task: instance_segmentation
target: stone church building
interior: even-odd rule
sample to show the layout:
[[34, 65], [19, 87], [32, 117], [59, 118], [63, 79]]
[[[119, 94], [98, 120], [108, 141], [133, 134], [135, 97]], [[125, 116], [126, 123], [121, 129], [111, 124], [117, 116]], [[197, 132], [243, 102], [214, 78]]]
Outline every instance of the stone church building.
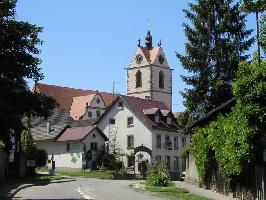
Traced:
[[127, 96], [133, 96], [145, 99], [163, 102], [171, 111], [172, 105], [172, 71], [169, 66], [161, 45], [159, 44], [155, 47], [152, 46], [152, 37], [149, 30], [146, 37], [146, 45], [147, 46], [143, 47], [139, 44], [135, 54], [127, 70]]

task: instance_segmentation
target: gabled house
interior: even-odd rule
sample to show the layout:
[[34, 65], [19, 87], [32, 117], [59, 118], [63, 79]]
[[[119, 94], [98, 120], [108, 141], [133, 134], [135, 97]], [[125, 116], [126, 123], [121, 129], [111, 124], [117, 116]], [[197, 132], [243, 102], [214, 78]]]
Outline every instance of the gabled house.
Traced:
[[[56, 161], [55, 162], [56, 169], [73, 170], [80, 170], [84, 168], [96, 168], [96, 159], [98, 154], [102, 149], [105, 143], [108, 139], [98, 127], [94, 125], [95, 120], [82, 120], [76, 121], [70, 117], [68, 113], [63, 109], [59, 107], [59, 108], [54, 109], [53, 114], [47, 119], [36, 117], [30, 120], [32, 125], [31, 132], [33, 137], [36, 142], [38, 149], [44, 149], [48, 154], [48, 166], [52, 166], [52, 161]], [[86, 160], [84, 156], [90, 154], [91, 158]]]
[[[170, 171], [177, 174], [184, 170], [184, 167], [182, 170], [182, 160], [178, 156], [179, 151], [184, 147], [182, 141], [187, 140], [186, 136], [179, 133], [178, 130], [180, 129], [175, 120], [174, 116], [167, 106], [163, 102], [142, 99], [137, 97], [125, 96], [119, 96], [100, 118], [97, 123], [98, 126], [109, 139], [110, 148], [118, 148], [125, 154], [121, 159], [125, 168], [134, 167], [135, 173], [139, 173], [138, 168], [139, 157], [138, 154], [142, 154], [141, 159], [149, 163], [164, 162]], [[144, 151], [136, 152], [136, 149], [141, 149], [140, 146], [150, 150], [152, 154]], [[188, 140], [186, 144], [190, 144]]]

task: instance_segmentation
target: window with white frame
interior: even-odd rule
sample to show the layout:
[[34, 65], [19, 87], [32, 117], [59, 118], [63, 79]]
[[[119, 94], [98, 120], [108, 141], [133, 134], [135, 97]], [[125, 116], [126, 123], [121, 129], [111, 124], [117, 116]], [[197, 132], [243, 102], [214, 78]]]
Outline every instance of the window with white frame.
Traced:
[[157, 148], [161, 148], [161, 136], [159, 133], [156, 138], [156, 146]]
[[111, 124], [115, 124], [115, 119], [113, 118], [109, 118], [109, 123]]
[[127, 138], [127, 148], [130, 149], [134, 149], [134, 136], [132, 135], [128, 135]]
[[165, 156], [165, 163], [168, 169], [170, 169], [170, 156]]
[[182, 139], [182, 147], [185, 147], [186, 145], [186, 138], [184, 136]]
[[160, 122], [160, 116], [159, 115], [155, 115], [155, 122], [159, 124]]
[[93, 142], [91, 142], [91, 149], [89, 150], [93, 151], [97, 151], [98, 147], [97, 149], [97, 143]]
[[170, 125], [172, 124], [172, 120], [171, 117], [167, 117], [167, 124]]
[[174, 169], [177, 170], [178, 170], [179, 166], [178, 168], [179, 164], [178, 157], [176, 155], [174, 158]]
[[172, 144], [170, 138], [169, 134], [168, 136], [167, 134], [165, 137], [165, 149], [170, 150], [172, 150]]
[[177, 150], [178, 148], [178, 137], [176, 135], [174, 138], [174, 149]]
[[127, 120], [127, 124], [128, 126], [132, 126], [133, 124], [133, 117], [128, 117]]

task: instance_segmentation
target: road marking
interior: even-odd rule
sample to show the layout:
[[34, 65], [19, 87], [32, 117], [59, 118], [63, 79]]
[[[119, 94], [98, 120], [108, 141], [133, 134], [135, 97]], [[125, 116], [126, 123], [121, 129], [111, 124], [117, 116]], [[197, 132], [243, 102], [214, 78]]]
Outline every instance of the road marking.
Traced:
[[79, 191], [77, 192], [85, 198], [89, 200], [93, 200], [95, 199], [87, 195], [80, 190], [80, 187], [78, 187], [77, 191]]

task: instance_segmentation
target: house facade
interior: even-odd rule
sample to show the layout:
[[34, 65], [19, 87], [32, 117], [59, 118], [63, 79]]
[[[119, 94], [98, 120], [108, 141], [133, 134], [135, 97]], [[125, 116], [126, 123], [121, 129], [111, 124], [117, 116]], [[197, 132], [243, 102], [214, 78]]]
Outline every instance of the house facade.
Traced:
[[[91, 169], [97, 169], [97, 162], [96, 160], [99, 153], [103, 148], [107, 139], [105, 135], [95, 126], [85, 126], [87, 127], [82, 127], [68, 128], [59, 136], [54, 139], [50, 140], [39, 140], [37, 143], [37, 147], [40, 149], [44, 149], [48, 154], [48, 166], [52, 168], [52, 161], [55, 161], [56, 170], [78, 170], [90, 168]], [[86, 158], [87, 155], [90, 158]]]
[[[121, 150], [124, 155], [121, 159], [125, 168], [134, 167], [135, 173], [139, 173], [138, 166], [139, 161], [138, 158], [138, 154], [142, 154], [143, 156], [141, 160], [147, 161], [149, 163], [164, 162], [167, 166], [170, 172], [179, 173], [185, 170], [185, 161], [178, 157], [179, 151], [189, 143], [188, 138], [177, 131], [181, 128], [176, 124], [174, 116], [164, 103], [160, 102], [142, 99], [137, 97], [119, 96], [110, 108], [102, 116], [97, 123], [98, 126], [109, 139], [109, 143], [110, 149], [115, 148]], [[151, 150], [151, 155], [145, 151], [141, 151], [135, 154], [134, 151], [136, 148], [142, 146]]]
[[[95, 119], [79, 120], [77, 121], [70, 117], [69, 113], [59, 107], [54, 109], [52, 115], [47, 119], [42, 118], [38, 117], [34, 117], [31, 121], [32, 126], [31, 131], [33, 138], [36, 142], [38, 149], [43, 149], [47, 152], [48, 156], [48, 160], [47, 162], [49, 167], [52, 167], [52, 161], [55, 161], [55, 165], [56, 169], [79, 170], [86, 168], [96, 168], [96, 161], [98, 153], [102, 150], [102, 146], [106, 143], [107, 139], [103, 132], [94, 125]], [[91, 158], [86, 162], [85, 155], [91, 154]]]

